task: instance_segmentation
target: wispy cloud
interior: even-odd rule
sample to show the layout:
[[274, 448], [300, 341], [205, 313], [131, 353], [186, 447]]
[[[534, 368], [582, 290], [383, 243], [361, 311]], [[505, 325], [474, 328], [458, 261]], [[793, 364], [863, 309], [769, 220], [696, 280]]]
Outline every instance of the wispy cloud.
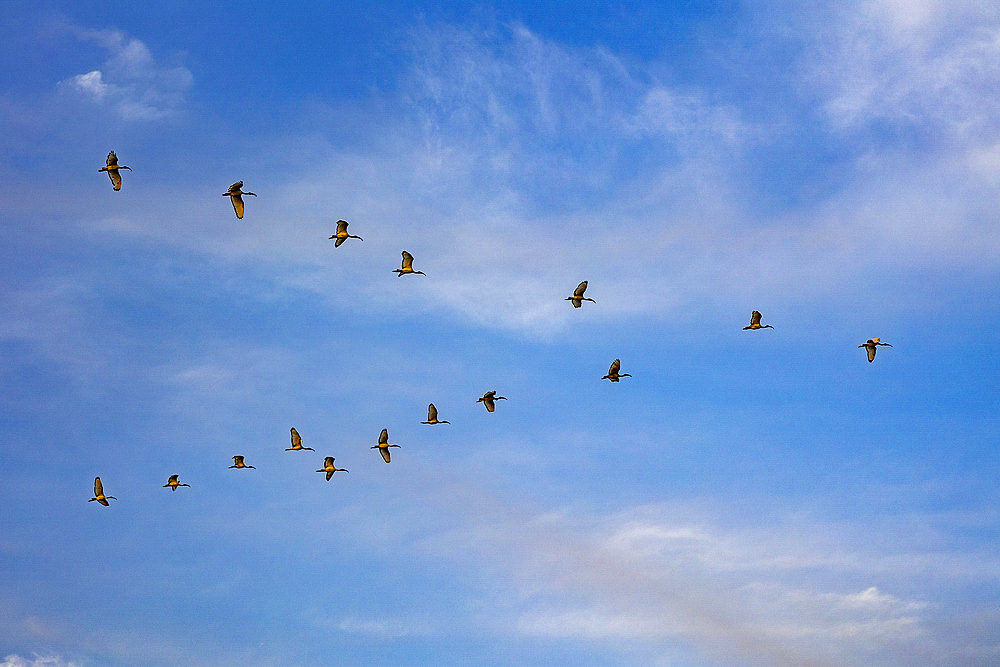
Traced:
[[135, 121], [159, 120], [176, 112], [183, 106], [186, 92], [194, 82], [191, 72], [182, 66], [166, 66], [158, 63], [145, 43], [115, 29], [95, 30], [72, 27], [68, 30], [81, 40], [95, 43], [106, 51], [109, 57], [100, 68], [59, 81], [58, 88], [62, 91], [93, 103], [114, 113], [124, 120]]
[[78, 667], [81, 663], [73, 661], [68, 661], [59, 656], [44, 656], [36, 654], [31, 657], [27, 658], [15, 654], [11, 654], [4, 657], [0, 667]]

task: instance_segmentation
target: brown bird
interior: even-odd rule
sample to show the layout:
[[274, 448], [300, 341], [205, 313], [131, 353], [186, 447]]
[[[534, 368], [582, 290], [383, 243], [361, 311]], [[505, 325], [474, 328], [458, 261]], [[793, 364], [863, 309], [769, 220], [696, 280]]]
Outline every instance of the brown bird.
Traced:
[[335, 247], [339, 247], [341, 245], [349, 238], [354, 238], [363, 241], [363, 239], [359, 236], [349, 234], [347, 230], [349, 222], [340, 219], [337, 224], [337, 232], [329, 238], [332, 239], [336, 239], [335, 243]]
[[238, 219], [242, 219], [244, 216], [244, 203], [241, 195], [245, 195], [258, 196], [254, 193], [250, 192], [242, 192], [243, 181], [239, 181], [231, 185], [227, 193], [221, 195], [230, 197], [235, 212]]
[[612, 382], [619, 382], [620, 377], [633, 377], [629, 374], [620, 374], [620, 359], [615, 359], [609, 368], [608, 375], [602, 377], [601, 379], [608, 379]]
[[118, 159], [115, 152], [111, 151], [108, 155], [106, 161], [106, 166], [99, 169], [99, 171], [106, 171], [113, 185], [113, 189], [117, 191], [121, 190], [122, 184], [122, 179], [120, 173], [121, 168], [131, 170], [130, 167], [118, 164]]
[[96, 501], [105, 506], [109, 506], [108, 499], [113, 499], [117, 500], [118, 499], [112, 496], [107, 496], [104, 494], [103, 487], [100, 477], [95, 477], [94, 490], [95, 497], [91, 499], [87, 502]]
[[588, 285], [588, 281], [585, 280], [578, 285], [574, 292], [573, 296], [567, 298], [564, 300], [571, 300], [574, 308], [580, 308], [583, 301], [597, 302], [593, 299], [584, 297], [584, 293]]
[[438, 420], [438, 412], [436, 408], [432, 402], [428, 407], [428, 412], [427, 421], [421, 422], [423, 424], [450, 424], [450, 421]]
[[774, 329], [773, 325], [761, 325], [760, 322], [762, 316], [759, 311], [754, 310], [752, 313], [750, 325], [743, 328], [743, 330], [753, 330], [765, 328], [770, 328]]
[[163, 485], [163, 489], [164, 488], [170, 487], [172, 491], [175, 491], [178, 486], [190, 487], [190, 485], [182, 483], [179, 483], [178, 479], [179, 475], [178, 474], [174, 474], [169, 477], [167, 484]]
[[316, 451], [312, 448], [302, 446], [302, 440], [296, 429], [293, 426], [290, 430], [291, 436], [291, 447], [286, 449], [285, 451], [292, 451], [305, 450]]
[[893, 346], [889, 344], [880, 342], [880, 338], [873, 338], [858, 346], [860, 348], [865, 348], [867, 352], [868, 362], [872, 363], [876, 355], [876, 346]]
[[421, 271], [415, 271], [412, 269], [413, 255], [404, 250], [402, 253], [402, 264], [400, 269], [391, 270], [397, 273], [397, 277], [400, 277], [405, 274], [414, 274], [427, 275]]
[[234, 465], [228, 467], [231, 468], [246, 468], [255, 469], [255, 467], [244, 464], [244, 456], [240, 455], [237, 455], [232, 457], [234, 461]]
[[496, 396], [496, 390], [487, 392], [483, 397], [477, 399], [477, 402], [483, 402], [488, 412], [494, 412], [495, 408], [494, 400], [509, 400], [502, 396]]
[[379, 437], [378, 444], [370, 448], [380, 449], [379, 450], [382, 457], [386, 463], [390, 463], [390, 456], [389, 447], [401, 447], [396, 444], [388, 444], [388, 434], [387, 429], [383, 429]]
[[326, 472], [326, 481], [330, 481], [330, 480], [336, 471], [348, 472], [347, 469], [336, 468], [334, 464], [335, 458], [327, 456], [324, 461], [324, 467], [316, 472], [321, 473]]

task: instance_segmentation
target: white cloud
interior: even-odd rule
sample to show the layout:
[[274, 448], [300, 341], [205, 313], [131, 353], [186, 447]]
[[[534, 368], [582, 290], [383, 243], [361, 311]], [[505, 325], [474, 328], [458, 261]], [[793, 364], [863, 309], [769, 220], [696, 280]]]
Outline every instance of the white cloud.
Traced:
[[59, 656], [42, 656], [37, 654], [29, 658], [25, 658], [15, 654], [11, 654], [4, 657], [2, 662], [0, 662], [0, 667], [76, 667], [81, 664], [73, 661], [68, 661]]
[[112, 111], [125, 120], [157, 120], [173, 114], [183, 106], [185, 94], [193, 81], [192, 73], [184, 67], [171, 67], [158, 64], [144, 43], [117, 30], [93, 30], [70, 28], [80, 40], [94, 42], [107, 51], [109, 55], [102, 68], [68, 78], [58, 83], [59, 90], [78, 95]]

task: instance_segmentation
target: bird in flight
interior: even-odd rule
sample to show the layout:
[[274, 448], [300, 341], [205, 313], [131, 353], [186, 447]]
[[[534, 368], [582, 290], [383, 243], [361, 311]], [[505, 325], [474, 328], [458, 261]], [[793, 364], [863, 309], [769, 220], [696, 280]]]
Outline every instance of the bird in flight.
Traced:
[[335, 458], [327, 456], [324, 461], [324, 467], [314, 472], [322, 473], [326, 472], [326, 481], [330, 481], [335, 472], [339, 471], [344, 472], [348, 472], [347, 469], [336, 468], [334, 464]]
[[190, 487], [189, 484], [180, 483], [178, 480], [179, 474], [174, 474], [169, 477], [167, 484], [163, 485], [163, 489], [169, 487], [174, 492], [178, 486]]
[[771, 325], [761, 325], [760, 322], [762, 316], [760, 312], [754, 309], [751, 316], [751, 321], [749, 325], [743, 328], [743, 330], [755, 330], [765, 328], [775, 328]]
[[117, 498], [110, 496], [106, 496], [104, 493], [103, 486], [100, 477], [95, 477], [94, 490], [95, 497], [88, 500], [88, 502], [95, 501], [105, 506], [109, 506], [108, 499], [113, 499], [117, 500]]
[[574, 308], [580, 308], [583, 301], [588, 301], [596, 303], [596, 301], [590, 298], [587, 298], [583, 296], [588, 285], [588, 281], [585, 280], [578, 285], [574, 292], [573, 296], [567, 298], [564, 300], [570, 300]]
[[391, 270], [397, 273], [397, 277], [400, 277], [405, 274], [414, 274], [427, 275], [421, 271], [414, 271], [412, 267], [413, 257], [409, 252], [404, 250], [402, 253], [402, 264], [400, 269]]
[[496, 390], [487, 392], [483, 397], [477, 399], [477, 402], [483, 402], [488, 412], [494, 412], [495, 408], [495, 400], [509, 400], [502, 396], [496, 396]]
[[363, 241], [363, 239], [359, 236], [349, 234], [347, 230], [349, 223], [344, 220], [339, 220], [337, 224], [337, 229], [336, 233], [328, 238], [332, 239], [336, 239], [335, 243], [335, 247], [339, 247], [341, 245], [349, 238], [354, 238]]
[[893, 346], [889, 344], [880, 342], [880, 337], [867, 340], [864, 344], [857, 346], [860, 348], [865, 348], [867, 352], [868, 362], [870, 363], [874, 361], [876, 354], [876, 346]]
[[110, 151], [106, 160], [106, 166], [99, 169], [99, 171], [106, 171], [113, 185], [114, 191], [120, 191], [122, 186], [122, 179], [120, 173], [121, 168], [131, 170], [130, 167], [118, 164], [118, 159], [115, 151]]
[[244, 203], [241, 195], [245, 195], [258, 196], [254, 193], [250, 192], [242, 192], [243, 181], [239, 181], [231, 185], [227, 193], [221, 195], [230, 197], [235, 212], [238, 219], [242, 219], [244, 216]]
[[291, 438], [291, 447], [286, 449], [285, 451], [294, 451], [303, 450], [316, 451], [312, 448], [302, 446], [302, 440], [296, 429], [293, 426], [290, 430]]
[[386, 463], [390, 463], [390, 456], [389, 447], [401, 447], [396, 444], [388, 444], [388, 434], [387, 429], [383, 429], [379, 437], [378, 444], [370, 448], [379, 449], [379, 450], [382, 457]]
[[246, 468], [255, 469], [255, 467], [244, 464], [244, 456], [240, 455], [237, 455], [232, 457], [234, 461], [234, 465], [228, 467], [231, 468]]
[[619, 382], [621, 377], [633, 377], [629, 374], [620, 374], [620, 359], [615, 359], [610, 367], [607, 375], [602, 377], [601, 379], [608, 379], [612, 382]]
[[428, 412], [427, 421], [421, 422], [423, 424], [450, 424], [450, 421], [438, 420], [438, 412], [436, 408], [433, 403], [428, 405]]

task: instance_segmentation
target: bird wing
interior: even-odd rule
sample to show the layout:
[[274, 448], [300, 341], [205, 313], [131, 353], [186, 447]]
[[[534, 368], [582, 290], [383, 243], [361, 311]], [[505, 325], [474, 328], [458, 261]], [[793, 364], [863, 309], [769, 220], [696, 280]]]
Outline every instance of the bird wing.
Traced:
[[494, 412], [495, 408], [495, 404], [493, 396], [489, 395], [483, 397], [483, 401], [485, 405], [488, 412]]
[[325, 468], [333, 466], [334, 462], [334, 457], [325, 457], [324, 462], [324, 468]]
[[239, 181], [229, 186], [229, 193], [235, 193], [240, 192], [244, 182], [243, 181]]
[[750, 326], [754, 326], [759, 325], [761, 320], [762, 314], [758, 311], [754, 310], [752, 313]]
[[95, 477], [94, 488], [95, 497], [99, 498], [104, 495], [102, 483], [100, 477]]
[[334, 471], [332, 470], [326, 472], [326, 481], [330, 481], [330, 480], [334, 474]]
[[876, 355], [876, 346], [873, 344], [866, 344], [865, 346], [867, 353], [869, 363], [873, 362]]
[[341, 245], [346, 241], [346, 237], [338, 237], [335, 242], [335, 248], [340, 246]]
[[244, 216], [244, 203], [240, 194], [230, 194], [230, 196], [237, 218], [242, 219]]
[[413, 256], [407, 251], [402, 251], [402, 269], [412, 269]]
[[108, 169], [107, 172], [112, 183], [114, 191], [120, 191], [122, 184], [122, 179], [117, 169]]
[[578, 285], [574, 292], [574, 297], [582, 297], [588, 285], [588, 281], [585, 280]]
[[110, 506], [106, 498], [102, 497], [97, 497], [97, 501], [101, 504], [108, 507]]
[[177, 482], [178, 480], [179, 475], [177, 474], [176, 474], [169, 476], [168, 483], [173, 482]]
[[294, 427], [290, 429], [291, 439], [291, 443], [293, 447], [300, 447], [302, 443], [302, 439], [296, 429]]
[[337, 224], [337, 234], [346, 233], [347, 229], [349, 223], [344, 220], [339, 220]]
[[118, 159], [115, 152], [111, 151], [108, 155], [106, 159], [106, 165], [109, 167], [116, 166], [118, 163]]
[[390, 452], [388, 447], [378, 447], [383, 459], [386, 463], [390, 463]]
[[381, 445], [387, 444], [388, 440], [388, 436], [387, 429], [383, 429], [380, 434], [378, 442], [380, 446]]
[[432, 402], [428, 407], [428, 412], [427, 421], [432, 422], [437, 420], [438, 411]]
[[609, 369], [608, 375], [611, 376], [618, 375], [620, 368], [620, 360], [616, 359], [611, 365]]

